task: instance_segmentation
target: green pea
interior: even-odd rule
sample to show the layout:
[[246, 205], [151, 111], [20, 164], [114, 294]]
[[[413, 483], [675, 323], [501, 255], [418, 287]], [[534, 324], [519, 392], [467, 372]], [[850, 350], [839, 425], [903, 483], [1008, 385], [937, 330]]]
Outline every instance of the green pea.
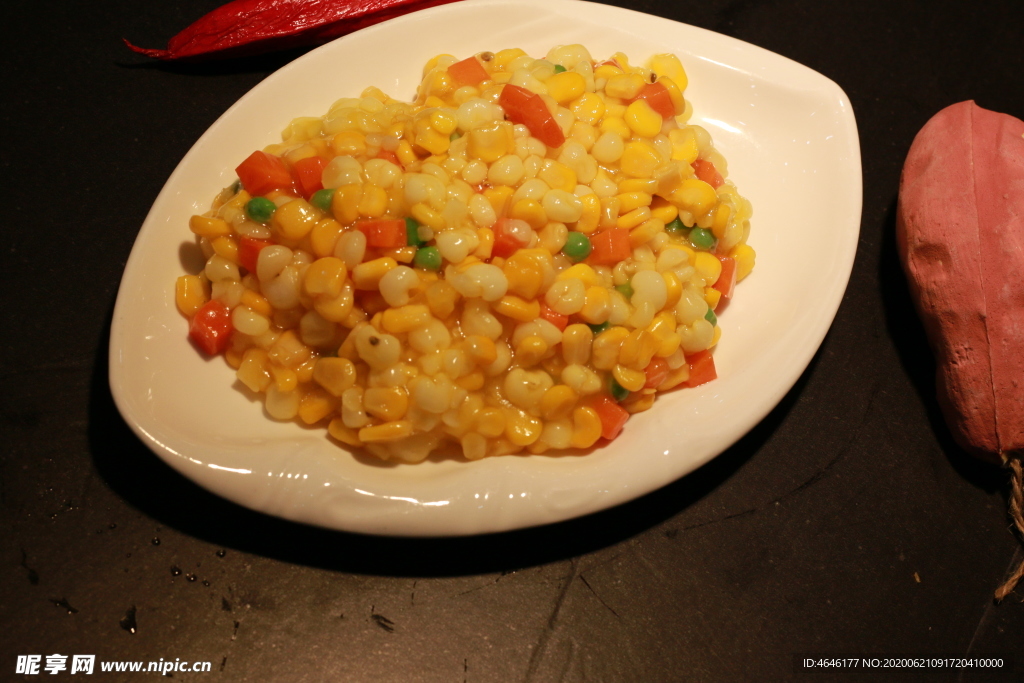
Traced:
[[454, 141], [458, 139], [463, 135], [457, 131], [455, 131], [450, 134], [450, 141]]
[[277, 208], [276, 204], [272, 201], [264, 197], [254, 197], [247, 202], [245, 208], [246, 214], [251, 220], [262, 223], [266, 223]]
[[709, 250], [713, 248], [717, 241], [713, 234], [710, 230], [702, 228], [695, 228], [690, 231], [689, 238], [690, 242], [695, 248]]
[[326, 213], [331, 213], [332, 199], [336, 189], [321, 189], [313, 194], [310, 201], [317, 208]]
[[666, 231], [678, 233], [684, 231], [686, 227], [678, 216], [666, 225]]
[[559, 64], [556, 64], [554, 68], [554, 73], [559, 73], [567, 71], [567, 69], [563, 66]]
[[609, 375], [609, 390], [613, 399], [617, 402], [620, 402], [626, 398], [627, 398], [630, 392], [619, 384], [613, 375]]
[[592, 248], [590, 240], [585, 234], [576, 231], [568, 232], [566, 242], [561, 251], [565, 255], [571, 260], [575, 262], [583, 261], [591, 252]]
[[717, 317], [714, 312], [711, 308], [709, 308], [704, 318], [714, 326], [717, 325]]
[[419, 238], [419, 230], [420, 224], [412, 217], [405, 217], [407, 240], [407, 245], [421, 247], [426, 243]]
[[442, 263], [442, 258], [436, 246], [420, 247], [415, 254], [413, 263], [417, 267], [427, 270], [440, 270]]
[[606, 321], [606, 322], [599, 324], [588, 324], [594, 335], [596, 336], [610, 327], [610, 323]]
[[621, 285], [615, 286], [615, 290], [619, 291], [626, 299], [628, 302], [633, 295], [634, 291], [630, 283], [628, 282]]

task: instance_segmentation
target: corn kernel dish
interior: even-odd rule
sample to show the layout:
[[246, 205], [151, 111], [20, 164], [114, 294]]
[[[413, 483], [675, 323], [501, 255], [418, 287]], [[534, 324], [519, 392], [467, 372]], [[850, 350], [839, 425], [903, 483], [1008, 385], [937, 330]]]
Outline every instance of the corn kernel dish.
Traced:
[[747, 244], [751, 207], [727, 178], [727, 165], [704, 128], [688, 124], [687, 75], [676, 56], [659, 53], [637, 67], [622, 53], [596, 61], [581, 44], [554, 47], [540, 60], [514, 48], [460, 58], [443, 54], [427, 62], [414, 103], [400, 102], [371, 86], [358, 98], [339, 99], [323, 117], [293, 119], [280, 142], [255, 152], [238, 166], [239, 181], [218, 194], [211, 210], [188, 221], [206, 260], [202, 272], [178, 277], [175, 292], [178, 309], [190, 319], [190, 337], [205, 353], [223, 354], [243, 386], [264, 397], [266, 412], [274, 419], [326, 425], [331, 438], [386, 460], [417, 462], [451, 443], [471, 461], [493, 455], [585, 449], [618, 435], [630, 414], [650, 408], [658, 393], [711, 380], [716, 376], [711, 351], [721, 337], [715, 314], [753, 267], [754, 252]]

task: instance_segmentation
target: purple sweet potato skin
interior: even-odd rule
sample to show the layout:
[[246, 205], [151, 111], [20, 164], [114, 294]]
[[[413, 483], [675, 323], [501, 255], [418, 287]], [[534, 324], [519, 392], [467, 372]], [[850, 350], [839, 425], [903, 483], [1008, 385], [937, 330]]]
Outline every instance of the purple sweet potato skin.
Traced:
[[897, 213], [897, 245], [915, 303], [936, 356], [938, 399], [954, 438], [968, 451], [994, 462], [1002, 462], [1010, 453], [1024, 449], [1024, 136], [1024, 122], [1007, 115], [985, 110], [970, 101], [953, 105], [937, 113], [915, 137], [903, 169]]

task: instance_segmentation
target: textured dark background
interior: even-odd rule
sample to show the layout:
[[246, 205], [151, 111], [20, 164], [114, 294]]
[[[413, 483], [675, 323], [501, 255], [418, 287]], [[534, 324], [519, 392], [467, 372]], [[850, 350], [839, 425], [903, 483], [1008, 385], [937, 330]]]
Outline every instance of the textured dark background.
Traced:
[[[0, 680], [13, 679], [17, 654], [96, 654], [99, 659], [209, 660], [214, 672], [174, 678], [243, 681], [529, 681], [1020, 680], [1024, 673], [1024, 590], [995, 607], [991, 592], [1023, 554], [1008, 529], [1003, 473], [970, 460], [952, 444], [933, 399], [933, 367], [895, 255], [893, 230], [899, 171], [914, 134], [939, 108], [969, 98], [990, 109], [1024, 116], [1024, 15], [1019, 0], [933, 3], [872, 0], [839, 4], [802, 0], [614, 3], [725, 33], [795, 59], [836, 81], [851, 98], [861, 136], [865, 187], [861, 239], [849, 288], [829, 336], [797, 385], [756, 430], [706, 467], [642, 499], [593, 516], [545, 528], [460, 540], [401, 540], [357, 536], [302, 527], [241, 509], [199, 489], [164, 465], [133, 436], [113, 406], [106, 378], [108, 329], [119, 278], [139, 227], [164, 181], [194, 141], [232, 102], [301, 51], [205, 66], [160, 66], [128, 52], [120, 38], [156, 48], [220, 0], [65, 2], [42, 0], [8, 7], [2, 53], [4, 149], [0, 308], [3, 318], [0, 414]], [[925, 675], [794, 671], [793, 655], [804, 653], [999, 655], [1017, 659], [1015, 673], [937, 670]]]

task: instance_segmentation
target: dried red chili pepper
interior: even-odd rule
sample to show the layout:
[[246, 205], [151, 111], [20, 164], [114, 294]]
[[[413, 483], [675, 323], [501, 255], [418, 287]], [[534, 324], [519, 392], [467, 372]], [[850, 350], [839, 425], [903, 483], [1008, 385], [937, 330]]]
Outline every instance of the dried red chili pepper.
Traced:
[[385, 20], [420, 9], [450, 3], [458, 0], [234, 0], [205, 15], [169, 40], [167, 49], [148, 49], [137, 47], [124, 38], [125, 44], [135, 52], [163, 60], [196, 59], [206, 57], [234, 57], [320, 43]]

